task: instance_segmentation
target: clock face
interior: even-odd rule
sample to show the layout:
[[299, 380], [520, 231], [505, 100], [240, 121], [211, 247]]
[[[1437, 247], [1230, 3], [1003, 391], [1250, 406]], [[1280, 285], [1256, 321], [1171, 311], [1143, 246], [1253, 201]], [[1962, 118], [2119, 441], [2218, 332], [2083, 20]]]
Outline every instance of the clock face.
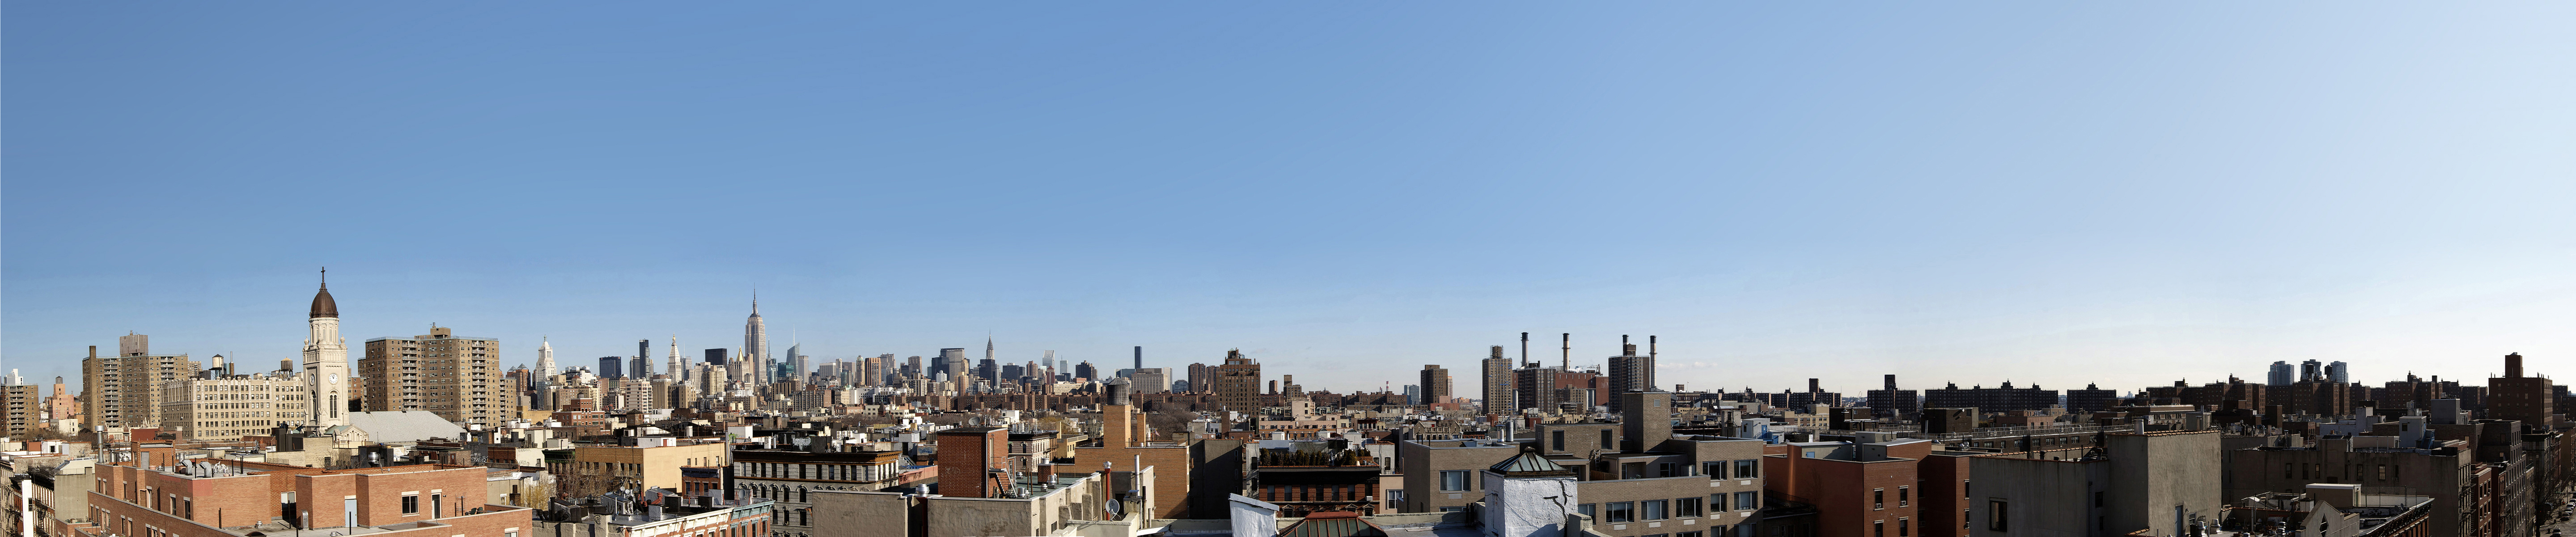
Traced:
[[329, 382], [333, 382], [335, 383], [340, 379], [336, 373], [328, 375]]

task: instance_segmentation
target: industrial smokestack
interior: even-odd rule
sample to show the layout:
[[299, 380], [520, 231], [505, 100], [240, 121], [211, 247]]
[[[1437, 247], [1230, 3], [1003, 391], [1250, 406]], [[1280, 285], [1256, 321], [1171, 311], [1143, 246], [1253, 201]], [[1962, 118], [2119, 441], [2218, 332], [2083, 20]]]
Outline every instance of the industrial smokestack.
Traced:
[[1657, 355], [1656, 344], [1658, 336], [1650, 335], [1649, 338], [1649, 358], [1651, 359]]
[[1570, 371], [1570, 333], [1562, 333], [1563, 341], [1561, 363], [1561, 367], [1565, 370]]
[[2517, 353], [2510, 353], [2505, 358], [2505, 371], [2504, 376], [2507, 378], [2517, 378], [2522, 377], [2523, 370], [2522, 357]]
[[1534, 368], [1538, 365], [1534, 362], [1530, 361], [1528, 353], [1529, 333], [1523, 332], [1521, 335], [1521, 354], [1520, 361], [1524, 363], [1526, 367]]

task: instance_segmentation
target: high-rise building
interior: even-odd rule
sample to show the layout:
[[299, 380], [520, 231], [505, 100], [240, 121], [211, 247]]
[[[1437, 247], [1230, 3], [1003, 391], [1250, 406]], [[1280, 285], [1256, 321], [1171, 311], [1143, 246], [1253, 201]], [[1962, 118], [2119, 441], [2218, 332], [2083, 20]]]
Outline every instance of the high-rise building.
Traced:
[[650, 356], [649, 339], [638, 339], [638, 351], [626, 370], [631, 376], [641, 379], [648, 379], [654, 375], [653, 365]]
[[598, 358], [599, 365], [598, 373], [602, 379], [616, 379], [625, 377], [623, 366], [626, 361], [626, 357], [612, 356]]
[[1134, 364], [1132, 369], [1137, 370], [1143, 370], [1142, 346], [1135, 346], [1133, 350], [1134, 354]]
[[2555, 400], [2552, 379], [2535, 376], [2526, 376], [2521, 355], [2514, 353], [2505, 356], [2504, 377], [2490, 378], [2486, 415], [2491, 419], [2520, 420], [2524, 426], [2534, 426], [2545, 432], [2552, 426]]
[[1515, 410], [1536, 409], [1541, 412], [1558, 412], [1561, 403], [1560, 372], [1557, 368], [1540, 367], [1533, 363], [1514, 371]]
[[193, 377], [201, 365], [184, 355], [150, 355], [148, 335], [130, 334], [119, 338], [119, 355], [100, 357], [94, 345], [90, 350], [90, 356], [83, 360], [83, 394], [80, 398], [82, 423], [95, 431], [101, 426], [112, 432], [121, 432], [129, 429], [159, 426], [160, 388], [161, 383]]
[[349, 406], [349, 398], [358, 395], [350, 386], [353, 382], [345, 340], [337, 332], [339, 320], [335, 299], [328, 293], [326, 280], [321, 283], [309, 309], [308, 334], [302, 353], [307, 399], [314, 405], [309, 424], [324, 427], [347, 425], [346, 412]]
[[1103, 379], [1099, 376], [1097, 368], [1087, 361], [1083, 361], [1076, 365], [1073, 370], [1074, 377], [1079, 378], [1091, 379], [1097, 381]]
[[[1219, 366], [1215, 381], [1216, 401], [1219, 409], [1258, 415], [1263, 410], [1260, 404], [1262, 380], [1260, 366], [1257, 360], [1243, 356], [1239, 349], [1229, 350], [1223, 362]], [[1085, 361], [1080, 367], [1087, 370], [1091, 365]]]
[[0, 378], [0, 434], [15, 439], [28, 438], [28, 434], [43, 427], [45, 401], [38, 386], [26, 382], [16, 369], [12, 369], [5, 378]]
[[801, 352], [801, 343], [791, 345], [787, 352], [787, 358], [784, 365], [784, 373], [779, 380], [803, 380], [810, 367], [810, 357]]
[[[2083, 389], [2066, 391], [2066, 408], [2071, 412], [2092, 412], [2108, 410], [2117, 404], [2118, 399], [2116, 390], [2099, 389], [2097, 384], [2089, 384]], [[2223, 398], [2226, 391], [2226, 384], [2214, 384]], [[2210, 407], [2215, 408], [2221, 405], [2211, 403]], [[2250, 389], [2258, 391], [2262, 388], [2257, 386]], [[2258, 396], [2255, 401], [2261, 401]], [[2240, 392], [2244, 389], [2240, 385]]]
[[704, 362], [710, 365], [722, 368], [729, 365], [730, 359], [728, 355], [730, 349], [720, 348], [703, 349], [702, 354]]
[[2275, 361], [2267, 367], [2266, 386], [2279, 387], [2285, 387], [2297, 381], [2295, 366], [2285, 361]]
[[2043, 390], [2037, 384], [2024, 388], [2015, 388], [2008, 380], [1998, 388], [1985, 388], [1976, 385], [1968, 389], [1958, 389], [1954, 383], [1945, 384], [1945, 388], [1924, 391], [1924, 408], [1958, 408], [1973, 407], [1983, 412], [1997, 412], [2019, 410], [2043, 410], [2059, 402], [2059, 393], [2054, 390]]
[[1405, 404], [1410, 405], [1421, 405], [1425, 399], [1423, 387], [1420, 385], [1406, 385], [1402, 387], [1402, 392], [1405, 398]]
[[1448, 370], [1437, 364], [1426, 364], [1419, 374], [1419, 396], [1421, 400], [1407, 404], [1427, 404], [1443, 402], [1454, 396], [1452, 379]]
[[[515, 408], [502, 406], [510, 401], [500, 393], [498, 360], [494, 356], [499, 344], [497, 339], [453, 335], [451, 328], [432, 325], [430, 333], [409, 338], [381, 337], [368, 340], [358, 367], [369, 391], [364, 406], [368, 411], [426, 410], [458, 424], [496, 426], [511, 417]], [[600, 360], [603, 370], [621, 364], [624, 357], [605, 357]], [[617, 370], [601, 371], [603, 376], [617, 374]]]
[[907, 379], [917, 379], [925, 377], [924, 365], [922, 356], [909, 356], [902, 367], [901, 376]]
[[965, 377], [969, 370], [968, 361], [964, 354], [965, 348], [942, 348], [938, 359], [936, 373], [944, 373], [953, 379]]
[[690, 371], [676, 341], [676, 335], [673, 335], [669, 344], [667, 373], [672, 376], [674, 381], [685, 381]]
[[1214, 367], [1201, 363], [1192, 363], [1188, 368], [1188, 391], [1192, 393], [1208, 393], [1212, 391], [1215, 371]]
[[2336, 383], [2350, 383], [2350, 376], [2348, 372], [2346, 362], [2341, 361], [2329, 362], [2325, 367], [2325, 376], [2327, 380]]
[[[1514, 380], [1512, 372], [1513, 360], [1504, 356], [1504, 346], [1490, 346], [1490, 356], [1480, 361], [1480, 391], [1478, 395], [1486, 413], [1498, 413], [1509, 412], [1516, 401], [1513, 392]], [[1439, 396], [1432, 396], [1432, 404], [1444, 402]]]
[[2298, 367], [2298, 382], [2321, 382], [2326, 380], [2322, 362], [2315, 360], [2305, 360]]
[[1626, 398], [1618, 394], [1630, 392], [1643, 392], [1656, 391], [1653, 376], [1654, 359], [1653, 355], [1641, 356], [1636, 354], [1636, 346], [1625, 342], [1627, 338], [1623, 335], [1622, 354], [1608, 358], [1608, 389], [1613, 392], [1607, 397], [1614, 411], [1625, 411], [1620, 406]]
[[740, 360], [750, 366], [739, 371], [747, 376], [744, 380], [756, 384], [765, 384], [772, 381], [764, 376], [769, 374], [768, 367], [769, 355], [764, 321], [758, 311], [756, 292], [752, 302], [752, 310], [746, 321], [745, 341]]

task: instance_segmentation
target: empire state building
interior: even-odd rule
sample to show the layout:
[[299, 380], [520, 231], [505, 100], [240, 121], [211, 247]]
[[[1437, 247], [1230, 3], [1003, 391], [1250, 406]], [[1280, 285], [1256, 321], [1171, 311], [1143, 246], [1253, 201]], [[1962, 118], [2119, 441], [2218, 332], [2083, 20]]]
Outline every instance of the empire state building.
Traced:
[[758, 311], [756, 294], [752, 302], [752, 311], [747, 320], [744, 345], [741, 357], [736, 360], [743, 365], [737, 371], [746, 382], [763, 385], [771, 382], [768, 365], [770, 360], [764, 322]]

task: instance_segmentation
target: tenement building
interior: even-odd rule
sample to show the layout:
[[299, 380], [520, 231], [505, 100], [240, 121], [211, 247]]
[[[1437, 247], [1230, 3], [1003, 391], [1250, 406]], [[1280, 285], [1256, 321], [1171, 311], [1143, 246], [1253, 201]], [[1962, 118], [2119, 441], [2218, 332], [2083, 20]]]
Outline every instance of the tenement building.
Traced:
[[1927, 390], [1924, 394], [1924, 408], [1952, 408], [1973, 407], [1985, 412], [1998, 412], [2018, 410], [2040, 410], [2058, 404], [2058, 391], [2044, 390], [2038, 385], [2032, 385], [2026, 388], [2016, 388], [2008, 380], [1998, 388], [1985, 388], [1977, 385], [1967, 389], [1957, 388], [1954, 382], [1941, 389]]

